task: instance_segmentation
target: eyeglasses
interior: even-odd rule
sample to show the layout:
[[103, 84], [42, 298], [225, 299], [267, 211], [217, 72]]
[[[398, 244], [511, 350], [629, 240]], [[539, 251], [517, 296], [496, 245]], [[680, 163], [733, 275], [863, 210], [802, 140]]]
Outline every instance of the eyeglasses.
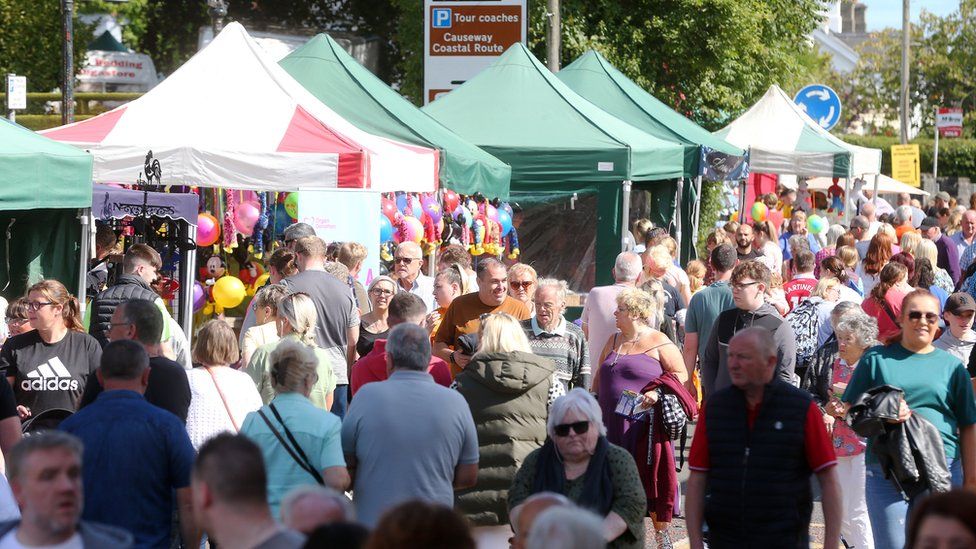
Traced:
[[558, 309], [559, 305], [552, 303], [535, 303], [536, 310], [548, 311], [552, 311]]
[[28, 302], [27, 305], [28, 309], [32, 311], [39, 311], [42, 307], [56, 304], [53, 302]]
[[389, 296], [394, 294], [395, 292], [393, 291], [379, 288], [375, 288], [369, 291], [372, 293], [376, 295], [385, 296]]
[[733, 290], [737, 290], [742, 291], [749, 287], [754, 285], [759, 284], [759, 281], [751, 281], [753, 282], [735, 283], [731, 285]]
[[510, 286], [514, 288], [519, 288], [526, 289], [532, 286], [535, 283], [531, 281], [513, 281], [515, 282], [510, 282]]
[[556, 436], [563, 437], [569, 436], [570, 430], [571, 428], [576, 434], [580, 435], [584, 434], [588, 431], [590, 423], [589, 421], [581, 421], [573, 423], [556, 425], [554, 428], [554, 432]]
[[414, 261], [420, 261], [423, 259], [419, 258], [414, 258], [398, 257], [394, 259], [394, 262], [398, 264], [408, 264]]
[[20, 325], [29, 322], [29, 320], [25, 318], [6, 318], [5, 321], [8, 325]]
[[923, 318], [930, 324], [935, 324], [938, 322], [939, 318], [938, 314], [929, 312], [930, 313], [924, 313], [920, 311], [912, 311], [908, 313], [908, 317], [911, 321], [918, 322]]

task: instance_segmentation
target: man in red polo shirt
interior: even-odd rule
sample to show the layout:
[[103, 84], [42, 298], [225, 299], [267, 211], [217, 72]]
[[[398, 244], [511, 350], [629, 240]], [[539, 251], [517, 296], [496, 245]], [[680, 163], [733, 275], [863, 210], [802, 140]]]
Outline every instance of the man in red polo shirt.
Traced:
[[[372, 382], [385, 381], [388, 377], [385, 347], [386, 343], [385, 339], [375, 341], [373, 348], [369, 353], [362, 357], [353, 365], [350, 381], [350, 392], [353, 396], [364, 385]], [[422, 325], [427, 313], [427, 308], [422, 299], [414, 294], [406, 292], [399, 292], [391, 299], [388, 310], [388, 325], [391, 330], [396, 324], [407, 323]], [[449, 386], [452, 380], [448, 364], [442, 359], [432, 355], [428, 367], [428, 371], [437, 383], [444, 386]]]

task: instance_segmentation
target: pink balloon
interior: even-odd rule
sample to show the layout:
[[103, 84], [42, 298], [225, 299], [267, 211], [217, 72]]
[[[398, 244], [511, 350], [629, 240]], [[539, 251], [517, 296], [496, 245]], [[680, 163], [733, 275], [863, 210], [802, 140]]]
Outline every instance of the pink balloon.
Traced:
[[486, 217], [494, 222], [499, 223], [499, 218], [498, 211], [495, 207], [490, 204], [486, 205]]
[[414, 217], [406, 216], [403, 221], [403, 228], [401, 232], [402, 233], [403, 241], [412, 241], [420, 244], [424, 234], [423, 224], [419, 220]]
[[242, 234], [249, 235], [252, 233], [261, 213], [259, 205], [253, 202], [243, 202], [236, 207], [234, 214], [235, 226]]

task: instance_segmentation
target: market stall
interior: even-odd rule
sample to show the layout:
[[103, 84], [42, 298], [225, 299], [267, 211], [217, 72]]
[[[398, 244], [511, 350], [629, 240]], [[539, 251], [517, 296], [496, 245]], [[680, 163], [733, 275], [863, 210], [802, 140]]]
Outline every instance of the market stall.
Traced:
[[0, 247], [0, 293], [9, 299], [20, 297], [30, 285], [46, 278], [58, 279], [69, 288], [78, 288], [79, 297], [84, 301], [85, 271], [79, 268], [79, 257], [86, 257], [88, 240], [82, 237], [88, 221], [87, 209], [91, 206], [92, 192], [91, 182], [92, 156], [83, 151], [51, 140], [6, 120], [0, 120], [0, 230], [3, 238]]
[[[675, 180], [684, 174], [684, 146], [654, 137], [624, 122], [585, 100], [554, 76], [519, 42], [508, 49], [494, 64], [458, 88], [423, 108], [425, 112], [452, 130], [512, 167], [512, 200], [524, 205], [554, 203], [553, 210], [564, 214], [534, 213], [516, 214], [523, 243], [523, 255], [531, 262], [538, 258], [526, 245], [548, 246], [546, 258], [559, 264], [539, 265], [541, 272], [571, 279], [574, 273], [590, 271], [588, 277], [576, 281], [577, 289], [608, 281], [615, 256], [619, 253], [627, 213], [620, 206], [633, 181]], [[590, 231], [597, 236], [595, 243], [583, 237]]]
[[[711, 156], [721, 156], [724, 163], [743, 164], [745, 151], [712, 134], [694, 122], [664, 104], [627, 77], [595, 50], [589, 50], [555, 75], [581, 96], [605, 111], [653, 136], [682, 144], [684, 149], [684, 171], [681, 179], [661, 193], [655, 193], [655, 203], [660, 204], [652, 221], [660, 225], [673, 224], [685, 258], [690, 257], [697, 241], [698, 216], [702, 176], [705, 167], [701, 159]], [[653, 189], [660, 189], [662, 185], [655, 183]], [[682, 234], [690, 234], [691, 238], [681, 238]]]
[[425, 114], [378, 78], [346, 52], [341, 45], [326, 34], [319, 34], [279, 62], [282, 68], [331, 109], [363, 130], [384, 137], [440, 150], [440, 184], [465, 195], [480, 192], [486, 196], [507, 198], [512, 169], [499, 160], [452, 132]]
[[[196, 243], [193, 239], [198, 221], [199, 197], [196, 193], [177, 193], [155, 192], [95, 184], [93, 189], [92, 202], [92, 215], [96, 220], [115, 223], [119, 231], [130, 236], [129, 243], [146, 243], [158, 251], [162, 257], [164, 267], [161, 275], [180, 281], [192, 281], [194, 277], [197, 249]], [[189, 337], [191, 325], [187, 321], [192, 317], [194, 284], [181, 282], [175, 289], [178, 293], [176, 317]]]

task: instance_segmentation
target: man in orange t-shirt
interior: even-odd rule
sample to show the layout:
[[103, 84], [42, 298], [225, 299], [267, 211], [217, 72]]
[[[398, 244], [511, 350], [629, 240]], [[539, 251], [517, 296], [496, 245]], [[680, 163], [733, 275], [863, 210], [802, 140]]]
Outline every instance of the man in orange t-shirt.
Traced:
[[477, 269], [478, 291], [460, 296], [453, 301], [443, 316], [441, 323], [434, 337], [433, 354], [447, 361], [451, 367], [452, 375], [459, 373], [471, 359], [470, 355], [461, 351], [458, 346], [458, 338], [464, 334], [478, 333], [482, 315], [493, 313], [507, 313], [521, 321], [531, 317], [529, 310], [522, 302], [508, 295], [507, 269], [503, 263], [493, 258], [480, 260]]

